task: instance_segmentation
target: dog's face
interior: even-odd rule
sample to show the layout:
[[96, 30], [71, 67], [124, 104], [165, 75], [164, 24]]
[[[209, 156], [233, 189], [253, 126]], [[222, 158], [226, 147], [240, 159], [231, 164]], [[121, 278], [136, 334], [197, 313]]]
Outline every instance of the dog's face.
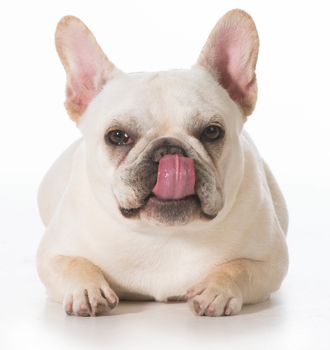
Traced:
[[59, 24], [56, 35], [57, 48], [66, 70], [68, 79], [66, 107], [84, 135], [88, 178], [96, 197], [109, 212], [126, 220], [131, 220], [167, 225], [182, 225], [198, 220], [212, 220], [230, 203], [241, 178], [242, 170], [242, 155], [240, 135], [246, 116], [252, 112], [256, 98], [255, 66], [258, 48], [258, 37], [252, 19], [242, 11], [235, 10], [224, 16], [218, 23], [211, 34], [196, 65], [189, 70], [177, 70], [164, 72], [127, 74], [120, 71], [106, 58], [88, 29], [77, 18], [65, 17]]
[[[225, 173], [226, 153], [240, 154], [237, 143], [243, 119], [239, 110], [226, 93], [205, 70], [197, 67], [187, 71], [175, 71], [156, 73], [141, 73], [128, 75], [120, 72], [107, 84], [91, 104], [80, 124], [90, 156], [88, 170], [93, 179], [93, 183], [102, 184], [103, 189], [113, 192], [118, 207], [125, 217], [133, 219], [151, 220], [166, 224], [183, 224], [195, 219], [211, 219], [220, 211], [224, 204], [223, 177]], [[160, 165], [165, 156], [164, 172], [172, 172], [183, 179], [170, 179], [168, 184], [161, 177]], [[194, 189], [178, 188], [179, 194], [174, 193], [170, 187], [179, 187], [190, 181], [191, 177], [195, 177]], [[182, 156], [193, 159], [193, 167], [188, 166]], [[156, 183], [161, 187], [160, 191], [155, 190]]]

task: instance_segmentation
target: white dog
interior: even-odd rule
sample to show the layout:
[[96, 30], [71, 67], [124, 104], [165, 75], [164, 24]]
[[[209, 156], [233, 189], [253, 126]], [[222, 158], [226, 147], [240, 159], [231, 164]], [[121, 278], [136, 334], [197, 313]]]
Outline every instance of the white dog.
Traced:
[[40, 211], [46, 230], [38, 251], [38, 271], [52, 298], [62, 303], [68, 314], [90, 316], [105, 313], [114, 308], [120, 299], [149, 300], [186, 300], [196, 314], [210, 316], [231, 315], [239, 312], [243, 304], [261, 302], [278, 289], [287, 271], [288, 257], [285, 237], [288, 223], [287, 210], [277, 183], [243, 127], [247, 117], [254, 110], [257, 94], [255, 70], [259, 44], [257, 32], [252, 17], [240, 10], [233, 10], [220, 19], [211, 33], [196, 64], [189, 70], [126, 74], [115, 67], [107, 58], [86, 26], [77, 17], [63, 17], [56, 30], [56, 46], [67, 75], [66, 107], [70, 116], [77, 124], [83, 136], [66, 150], [47, 173], [39, 191]]

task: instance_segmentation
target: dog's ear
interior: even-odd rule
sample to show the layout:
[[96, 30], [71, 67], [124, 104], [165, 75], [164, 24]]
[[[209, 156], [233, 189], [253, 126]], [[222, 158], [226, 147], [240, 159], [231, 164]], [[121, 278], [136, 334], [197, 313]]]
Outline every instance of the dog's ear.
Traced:
[[66, 72], [67, 78], [66, 99], [65, 106], [71, 118], [77, 122], [82, 113], [84, 112], [90, 102], [100, 91], [115, 67], [107, 58], [97, 43], [93, 35], [90, 31], [79, 19], [72, 16], [67, 16], [62, 18], [57, 27], [55, 36], [56, 48]]
[[246, 12], [237, 9], [229, 12], [220, 19], [210, 34], [208, 39], [200, 54], [197, 64], [206, 67], [216, 79], [221, 86], [225, 88], [233, 100], [241, 106], [245, 116], [250, 115], [254, 108], [257, 97], [257, 85], [255, 71], [259, 46], [259, 41], [257, 31], [254, 23], [252, 19]]

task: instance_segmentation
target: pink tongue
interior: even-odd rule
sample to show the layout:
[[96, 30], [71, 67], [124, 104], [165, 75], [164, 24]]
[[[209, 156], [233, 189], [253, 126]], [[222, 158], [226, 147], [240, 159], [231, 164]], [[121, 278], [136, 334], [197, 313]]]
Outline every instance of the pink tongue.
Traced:
[[180, 199], [194, 194], [195, 178], [195, 172], [193, 159], [176, 154], [174, 155], [166, 155], [161, 158], [159, 162], [157, 182], [152, 192], [159, 198], [168, 200], [173, 199]]

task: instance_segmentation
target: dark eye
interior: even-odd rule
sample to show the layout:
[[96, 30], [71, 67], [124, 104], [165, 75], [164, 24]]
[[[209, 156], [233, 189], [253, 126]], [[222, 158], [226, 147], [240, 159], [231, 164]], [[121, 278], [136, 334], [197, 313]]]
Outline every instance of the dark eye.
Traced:
[[105, 140], [107, 144], [118, 145], [125, 145], [133, 143], [130, 137], [127, 132], [120, 130], [112, 130], [105, 134]]
[[204, 129], [201, 135], [201, 140], [210, 142], [218, 140], [223, 138], [225, 133], [224, 129], [216, 125], [210, 125]]

